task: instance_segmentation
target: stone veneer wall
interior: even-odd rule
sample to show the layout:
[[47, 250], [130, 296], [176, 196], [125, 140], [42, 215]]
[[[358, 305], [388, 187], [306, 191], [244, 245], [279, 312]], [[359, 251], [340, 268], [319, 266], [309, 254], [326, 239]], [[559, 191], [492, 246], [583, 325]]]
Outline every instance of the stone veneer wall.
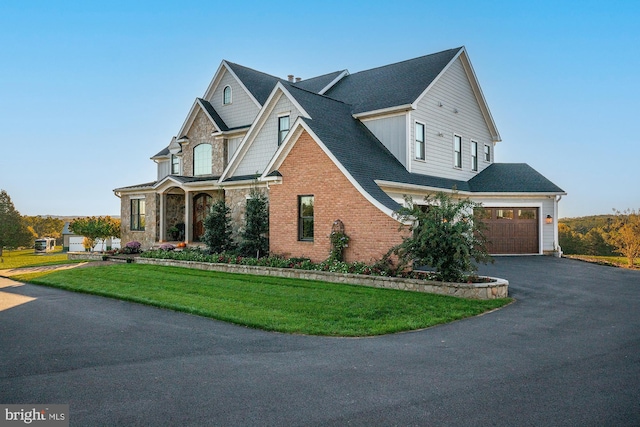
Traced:
[[240, 189], [225, 189], [225, 202], [231, 211], [231, 219], [233, 231], [233, 238], [235, 243], [240, 243], [240, 233], [244, 228], [245, 224], [246, 204], [247, 196], [250, 192], [250, 188], [244, 188]]
[[212, 175], [217, 176], [221, 175], [226, 165], [226, 158], [225, 143], [223, 139], [217, 140], [210, 134], [216, 130], [212, 123], [201, 109], [197, 114], [193, 122], [186, 135], [189, 139], [189, 144], [183, 147], [182, 160], [182, 171], [184, 176], [193, 176], [193, 151], [196, 146], [205, 143], [212, 145]]
[[[270, 253], [291, 257], [306, 257], [316, 262], [324, 260], [328, 257], [330, 249], [329, 235], [334, 221], [340, 219], [344, 224], [346, 233], [350, 238], [349, 246], [345, 251], [345, 260], [349, 262], [356, 261], [370, 262], [381, 259], [389, 249], [402, 241], [402, 235], [399, 231], [399, 222], [384, 213], [368, 201], [351, 183], [316, 143], [307, 132], [303, 132], [283, 163], [278, 169], [282, 176], [282, 184], [274, 184], [270, 186]], [[302, 195], [314, 195], [314, 242], [298, 241], [298, 198]]]
[[157, 231], [157, 203], [158, 199], [156, 193], [147, 193], [145, 196], [145, 231], [134, 231], [130, 230], [131, 218], [131, 195], [121, 195], [121, 236], [122, 246], [131, 241], [137, 241], [141, 243], [143, 249], [149, 249], [155, 244]]
[[170, 239], [170, 234], [167, 230], [179, 223], [185, 223], [185, 198], [184, 194], [167, 194], [165, 202], [165, 225], [167, 229], [166, 232], [168, 239]]

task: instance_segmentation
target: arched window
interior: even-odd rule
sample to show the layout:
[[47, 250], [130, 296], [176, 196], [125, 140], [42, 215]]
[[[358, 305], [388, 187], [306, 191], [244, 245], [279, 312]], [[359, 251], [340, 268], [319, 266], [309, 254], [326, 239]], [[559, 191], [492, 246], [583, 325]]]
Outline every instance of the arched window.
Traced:
[[231, 104], [232, 100], [232, 90], [230, 86], [226, 86], [223, 91], [223, 103], [224, 105]]
[[212, 170], [212, 145], [204, 143], [199, 145], [194, 148], [193, 155], [193, 164], [194, 176], [211, 174]]

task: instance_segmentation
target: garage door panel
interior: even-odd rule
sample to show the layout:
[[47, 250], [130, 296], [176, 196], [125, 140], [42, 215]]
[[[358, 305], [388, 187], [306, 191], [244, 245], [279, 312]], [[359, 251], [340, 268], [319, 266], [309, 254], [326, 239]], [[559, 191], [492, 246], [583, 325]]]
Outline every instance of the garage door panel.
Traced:
[[487, 248], [489, 253], [498, 254], [514, 254], [539, 253], [538, 235], [538, 208], [518, 208], [503, 207], [487, 209], [482, 219], [487, 227], [485, 234], [488, 240]]

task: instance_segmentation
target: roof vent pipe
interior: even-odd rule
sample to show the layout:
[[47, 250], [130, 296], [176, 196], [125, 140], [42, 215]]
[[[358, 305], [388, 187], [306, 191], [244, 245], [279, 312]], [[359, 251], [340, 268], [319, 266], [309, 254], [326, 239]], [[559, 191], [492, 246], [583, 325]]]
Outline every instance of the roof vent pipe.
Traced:
[[288, 76], [288, 80], [289, 82], [293, 82], [294, 80], [294, 75], [290, 74]]

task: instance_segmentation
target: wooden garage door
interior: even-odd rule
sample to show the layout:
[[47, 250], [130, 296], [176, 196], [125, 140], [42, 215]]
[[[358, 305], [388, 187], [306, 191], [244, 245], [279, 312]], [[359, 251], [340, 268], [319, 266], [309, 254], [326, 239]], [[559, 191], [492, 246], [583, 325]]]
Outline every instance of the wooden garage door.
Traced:
[[488, 228], [485, 232], [488, 239], [488, 251], [492, 254], [522, 254], [539, 253], [538, 208], [527, 208], [500, 207], [496, 208], [486, 208], [482, 219]]

